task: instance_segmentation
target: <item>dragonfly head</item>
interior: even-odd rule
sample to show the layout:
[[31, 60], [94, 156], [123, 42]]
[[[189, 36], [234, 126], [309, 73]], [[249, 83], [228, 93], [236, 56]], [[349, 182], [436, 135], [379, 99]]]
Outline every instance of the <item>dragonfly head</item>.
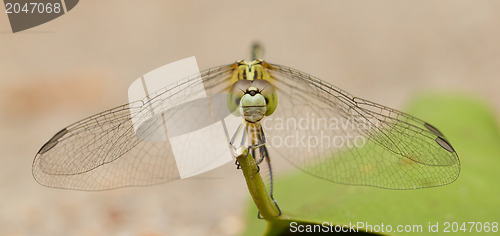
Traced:
[[260, 121], [265, 116], [271, 115], [275, 110], [277, 106], [277, 97], [275, 89], [268, 81], [260, 79], [251, 81], [245, 80], [240, 80], [233, 84], [229, 91], [227, 101], [230, 112], [237, 116], [242, 115], [245, 120], [252, 123]]
[[253, 123], [260, 121], [265, 115], [266, 111], [266, 102], [264, 96], [254, 87], [250, 87], [245, 92], [240, 101], [239, 111], [243, 116], [246, 121]]

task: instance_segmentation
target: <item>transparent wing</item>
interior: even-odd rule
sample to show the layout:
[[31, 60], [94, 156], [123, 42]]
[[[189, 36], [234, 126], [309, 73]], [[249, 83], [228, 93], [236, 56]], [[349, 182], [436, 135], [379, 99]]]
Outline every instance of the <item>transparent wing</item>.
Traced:
[[[161, 122], [150, 122], [151, 120], [160, 119], [166, 120], [175, 126], [180, 127], [169, 133], [187, 133], [192, 130], [181, 130], [199, 128], [209, 125], [207, 119], [198, 114], [186, 116], [179, 115], [205, 110], [213, 114], [228, 113], [225, 96], [215, 96], [220, 92], [227, 90], [229, 75], [234, 68], [229, 65], [209, 69], [202, 72], [197, 76], [186, 79], [154, 93], [147, 99], [133, 103], [120, 106], [92, 116], [66, 127], [52, 137], [40, 150], [35, 157], [32, 169], [35, 179], [41, 184], [50, 187], [93, 191], [117, 188], [126, 186], [149, 185], [158, 184], [179, 178], [179, 172], [173, 154], [172, 146], [168, 139], [163, 141], [153, 140], [145, 140], [139, 137], [134, 127], [134, 122], [146, 121], [140, 128], [141, 135], [146, 137], [160, 129], [164, 129]], [[180, 92], [185, 99], [198, 92], [189, 88], [200, 87], [198, 83], [202, 83], [202, 87], [209, 98], [211, 97], [220, 105], [207, 107], [207, 99], [201, 100], [194, 100], [187, 104], [175, 106], [183, 102], [178, 100]], [[169, 106], [169, 112], [151, 118], [151, 110]], [[203, 140], [190, 140], [194, 142], [203, 142]]]
[[354, 96], [305, 73], [280, 65], [268, 64], [278, 93], [278, 106], [274, 114], [262, 121], [271, 157], [278, 154], [300, 169], [314, 176], [339, 183], [355, 185], [367, 185], [393, 189], [408, 189], [438, 186], [451, 183], [459, 176], [460, 165], [457, 153], [441, 132], [431, 125], [410, 115]]

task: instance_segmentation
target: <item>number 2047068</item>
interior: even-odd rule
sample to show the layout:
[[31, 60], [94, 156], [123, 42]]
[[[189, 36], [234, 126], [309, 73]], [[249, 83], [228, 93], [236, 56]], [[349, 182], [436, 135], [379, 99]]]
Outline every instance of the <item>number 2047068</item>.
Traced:
[[465, 222], [461, 223], [453, 222], [444, 222], [443, 226], [444, 226], [443, 232], [498, 232], [498, 222]]
[[37, 14], [35, 13], [42, 14], [49, 14], [53, 13], [57, 14], [61, 12], [61, 4], [59, 3], [36, 3], [32, 2], [30, 3], [26, 3], [22, 4], [18, 3], [6, 3], [5, 6], [7, 15], [8, 14]]

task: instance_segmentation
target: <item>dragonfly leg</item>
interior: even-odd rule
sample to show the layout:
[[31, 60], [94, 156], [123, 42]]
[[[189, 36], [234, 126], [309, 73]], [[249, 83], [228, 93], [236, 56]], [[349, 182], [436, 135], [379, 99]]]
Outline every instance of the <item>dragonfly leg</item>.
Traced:
[[[281, 210], [278, 205], [276, 201], [273, 199], [272, 199], [279, 212], [277, 216], [280, 216], [282, 214]], [[258, 219], [264, 219], [261, 215], [259, 210], [258, 212]]]
[[[258, 165], [264, 160], [267, 153], [265, 153], [264, 148], [265, 150], [265, 145], [266, 141], [265, 136], [261, 125], [260, 127], [260, 131], [258, 134], [258, 138], [260, 141], [260, 143], [256, 145], [254, 145], [255, 148], [259, 147], [259, 152], [261, 155], [260, 159], [258, 160], [257, 161], [257, 165]], [[255, 155], [254, 156], [255, 158]]]
[[[259, 152], [260, 156], [259, 159], [256, 159], [256, 164], [258, 165], [264, 160], [265, 156], [262, 151], [262, 147], [264, 146], [259, 146]], [[252, 155], [255, 159], [256, 157], [256, 153], [255, 149], [256, 148], [252, 149]]]
[[[268, 166], [269, 171], [270, 183], [270, 197], [273, 201], [277, 208], [279, 213], [278, 214], [277, 216], [279, 216], [282, 214], [281, 210], [278, 205], [276, 200], [275, 200], [273, 195], [274, 187], [273, 174], [272, 170], [271, 163], [268, 151], [266, 146], [265, 145], [260, 147], [262, 158], [263, 159], [265, 159]], [[259, 212], [258, 216], [260, 220], [261, 219], [262, 219]]]
[[[279, 212], [278, 216], [280, 216], [282, 214], [280, 209], [273, 195], [273, 177], [270, 158], [269, 153], [266, 146], [264, 145], [260, 147], [261, 151], [264, 155], [262, 155], [266, 160], [268, 166], [270, 179], [270, 196], [271, 198], [274, 202]], [[265, 143], [266, 140], [264, 132], [261, 125], [260, 129], [261, 131], [260, 133], [262, 142]]]
[[[254, 147], [252, 150], [251, 148], [252, 157], [254, 157], [255, 159], [256, 154], [256, 150]], [[260, 166], [258, 164], [260, 163], [257, 162], [257, 173], [260, 172]]]
[[245, 143], [245, 141], [247, 137], [247, 129], [245, 129], [247, 128], [243, 129], [243, 132], [241, 140], [240, 146], [243, 146]]
[[232, 137], [229, 144], [230, 144], [231, 147], [236, 150], [237, 148], [233, 145], [237, 135], [240, 133], [242, 125], [240, 124], [235, 132]]
[[[266, 139], [265, 134], [263, 130], [262, 126], [260, 126], [259, 139], [261, 143], [259, 146], [259, 151], [261, 154], [261, 159], [256, 163], [259, 164], [265, 159], [268, 166], [269, 171], [270, 183], [270, 196], [277, 208], [279, 212], [277, 216], [279, 216], [282, 214], [280, 209], [273, 195], [274, 187], [273, 175], [269, 153], [266, 146], [265, 147]], [[259, 211], [259, 215], [260, 217], [260, 213]]]
[[239, 160], [235, 160], [235, 164], [237, 167], [237, 169], [241, 169], [241, 167], [238, 161]]
[[265, 219], [261, 216], [260, 211], [258, 211], [258, 216], [257, 214], [258, 218], [259, 219]]
[[267, 163], [269, 171], [270, 179], [270, 195], [273, 200], [274, 200], [273, 195], [273, 177], [271, 163], [269, 153], [266, 146], [265, 147], [265, 142], [266, 140], [264, 132], [262, 128], [262, 126], [260, 126], [259, 139], [262, 143], [259, 147], [259, 151], [261, 154], [261, 159], [256, 163], [259, 164], [265, 159]]
[[[230, 144], [231, 147], [236, 150], [237, 149], [234, 145], [234, 142], [236, 138], [241, 131], [242, 129], [242, 125], [240, 124], [232, 137], [229, 144]], [[244, 142], [245, 137], [246, 139], [246, 133], [244, 129], [241, 142], [241, 146]], [[241, 169], [241, 167], [238, 161], [239, 160], [235, 160], [235, 164], [237, 167], [237, 169]]]
[[265, 155], [263, 150], [265, 147], [266, 146], [263, 146], [259, 147], [259, 153], [261, 153], [261, 158], [260, 156], [259, 160], [257, 160], [256, 164], [258, 165], [262, 163], [265, 158]]

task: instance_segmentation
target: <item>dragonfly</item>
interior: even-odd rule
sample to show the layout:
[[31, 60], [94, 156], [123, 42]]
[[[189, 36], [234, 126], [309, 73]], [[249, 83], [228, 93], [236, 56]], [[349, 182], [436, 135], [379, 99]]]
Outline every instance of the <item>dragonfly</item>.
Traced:
[[[311, 175], [334, 183], [369, 186], [391, 189], [415, 189], [441, 186], [454, 182], [460, 174], [460, 162], [456, 151], [445, 136], [434, 126], [411, 115], [353, 95], [311, 75], [289, 67], [265, 61], [259, 58], [258, 53], [254, 53], [250, 61], [241, 60], [230, 64], [207, 69], [152, 93], [146, 97], [99, 113], [72, 124], [59, 131], [43, 145], [34, 158], [32, 172], [37, 182], [48, 187], [92, 191], [106, 190], [130, 186], [154, 185], [187, 177], [181, 167], [187, 165], [202, 169], [213, 164], [219, 155], [233, 154], [238, 147], [246, 147], [260, 166], [264, 165], [269, 169], [271, 194], [273, 182], [271, 164], [271, 157], [280, 156], [297, 168]], [[176, 157], [188, 153], [195, 161], [182, 164]], [[196, 134], [207, 127], [217, 127], [202, 135]], [[143, 138], [158, 135], [162, 138]], [[223, 148], [214, 147], [221, 142]], [[211, 155], [216, 159], [205, 158]]]

